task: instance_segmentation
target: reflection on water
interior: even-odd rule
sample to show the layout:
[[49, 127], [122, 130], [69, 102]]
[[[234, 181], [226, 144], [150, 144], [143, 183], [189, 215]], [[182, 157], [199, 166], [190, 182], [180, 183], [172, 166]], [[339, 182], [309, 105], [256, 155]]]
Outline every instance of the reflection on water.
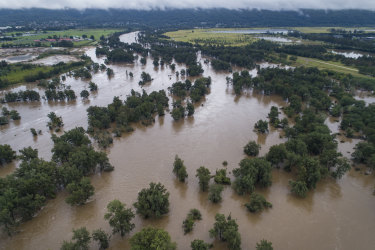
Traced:
[[351, 159], [351, 155], [354, 151], [354, 148], [357, 143], [364, 140], [362, 140], [357, 138], [347, 138], [345, 135], [345, 131], [341, 130], [340, 128], [341, 118], [337, 117], [328, 117], [325, 121], [325, 123], [331, 131], [333, 134], [337, 134], [336, 136], [336, 140], [338, 143], [338, 151], [345, 157], [349, 159]]
[[50, 66], [53, 65], [57, 64], [61, 62], [67, 63], [70, 62], [74, 62], [79, 61], [79, 59], [73, 56], [67, 55], [54, 55], [52, 56], [51, 56], [36, 60], [31, 62], [33, 64], [41, 64]]
[[352, 52], [340, 51], [332, 51], [334, 50], [330, 51], [334, 54], [337, 54], [342, 55], [348, 58], [352, 58], [357, 59], [360, 57], [364, 56], [365, 55], [358, 52], [350, 51]]
[[30, 54], [26, 54], [24, 55], [13, 56], [5, 58], [4, 59], [4, 60], [10, 63], [16, 63], [21, 62], [28, 61], [36, 57], [37, 56], [34, 56]]
[[139, 32], [137, 31], [135, 32], [128, 33], [125, 35], [120, 36], [120, 41], [127, 44], [137, 43], [138, 37]]
[[225, 30], [209, 31], [207, 32], [218, 33], [225, 33], [242, 34], [257, 34], [272, 33], [276, 34], [278, 33], [287, 34], [289, 30], [283, 29], [242, 29], [238, 30]]
[[292, 43], [293, 41], [293, 40], [281, 37], [268, 37], [262, 36], [260, 37], [255, 37], [257, 38], [266, 40], [275, 42], [286, 43]]
[[368, 105], [374, 103], [375, 103], [375, 97], [372, 92], [366, 91], [356, 91], [356, 95], [353, 97], [357, 100], [361, 100], [365, 102], [367, 106]]
[[[242, 249], [253, 249], [258, 241], [265, 239], [272, 241], [275, 249], [368, 249], [374, 245], [375, 215], [373, 211], [375, 200], [371, 193], [374, 181], [374, 176], [366, 176], [353, 171], [337, 182], [330, 180], [326, 180], [320, 183], [314, 192], [310, 192], [306, 199], [297, 199], [289, 193], [288, 181], [293, 177], [282, 170], [273, 170], [273, 185], [267, 189], [257, 189], [273, 204], [273, 208], [258, 215], [250, 214], [243, 205], [249, 200], [249, 196], [237, 196], [230, 187], [225, 187], [223, 194], [223, 203], [213, 204], [207, 201], [207, 194], [199, 192], [198, 181], [195, 177], [195, 170], [201, 166], [206, 166], [212, 172], [222, 167], [222, 161], [228, 161], [228, 172], [232, 171], [243, 157], [243, 146], [250, 140], [258, 141], [262, 145], [260, 156], [264, 155], [271, 145], [283, 142], [278, 130], [270, 130], [270, 134], [258, 135], [253, 131], [254, 123], [260, 119], [265, 119], [272, 106], [284, 106], [285, 102], [279, 96], [265, 96], [250, 90], [240, 98], [233, 95], [231, 87], [226, 84], [227, 73], [215, 73], [208, 64], [202, 64], [205, 71], [203, 76], [211, 76], [213, 85], [202, 106], [196, 106], [195, 116], [175, 123], [169, 114], [156, 120], [155, 124], [148, 127], [136, 126], [135, 132], [114, 140], [114, 145], [108, 150], [110, 161], [115, 167], [115, 172], [96, 175], [91, 178], [96, 191], [91, 202], [81, 207], [72, 207], [64, 202], [67, 193], [62, 192], [56, 199], [49, 201], [44, 209], [32, 220], [27, 222], [20, 227], [21, 232], [11, 238], [4, 235], [0, 235], [0, 249], [58, 249], [63, 240], [70, 240], [72, 228], [85, 226], [91, 231], [100, 227], [110, 233], [110, 227], [103, 217], [109, 200], [118, 199], [130, 206], [136, 201], [137, 193], [151, 182], [162, 182], [170, 193], [170, 214], [158, 220], [144, 220], [136, 215], [135, 221], [136, 227], [132, 234], [149, 225], [165, 228], [178, 244], [179, 249], [189, 249], [191, 241], [198, 238], [211, 242], [208, 231], [213, 226], [215, 213], [231, 214], [237, 220], [242, 238]], [[149, 72], [154, 80], [144, 88], [147, 92], [168, 88], [174, 81], [178, 80], [169, 67], [154, 68], [149, 57], [145, 67], [138, 62], [133, 65], [121, 64], [110, 66], [116, 74], [110, 81], [104, 72], [93, 75], [93, 81], [99, 85], [98, 93], [89, 97], [89, 102], [84, 102], [79, 99], [74, 103], [51, 103], [45, 102], [24, 104], [20, 103], [10, 104], [5, 106], [19, 111], [22, 117], [20, 125], [12, 124], [0, 130], [1, 143], [9, 143], [16, 151], [28, 145], [37, 148], [44, 159], [50, 159], [52, 145], [47, 127], [47, 114], [52, 111], [63, 117], [65, 131], [78, 126], [87, 127], [86, 109], [91, 105], [103, 106], [112, 102], [113, 96], [120, 96], [123, 100], [131, 89], [142, 90], [138, 83], [142, 71]], [[197, 222], [192, 234], [183, 235], [182, 222], [191, 208], [198, 208], [201, 212], [204, 220]], [[184, 161], [189, 175], [186, 183], [177, 182], [172, 172], [174, 157], [177, 153]], [[128, 238], [115, 235], [111, 240], [111, 249], [129, 249]], [[88, 87], [88, 82], [68, 77], [66, 82], [77, 93]], [[35, 141], [30, 132], [30, 127], [44, 131]], [[95, 58], [95, 48], [89, 48], [86, 53], [97, 62], [102, 62], [103, 58]], [[0, 168], [2, 177], [15, 169], [15, 165]], [[226, 244], [214, 241], [215, 249], [226, 249]], [[134, 73], [134, 79], [126, 76], [126, 70]], [[15, 90], [26, 89], [23, 85], [10, 88]], [[177, 71], [186, 67], [177, 63]], [[39, 89], [34, 85], [27, 85], [28, 88]]]

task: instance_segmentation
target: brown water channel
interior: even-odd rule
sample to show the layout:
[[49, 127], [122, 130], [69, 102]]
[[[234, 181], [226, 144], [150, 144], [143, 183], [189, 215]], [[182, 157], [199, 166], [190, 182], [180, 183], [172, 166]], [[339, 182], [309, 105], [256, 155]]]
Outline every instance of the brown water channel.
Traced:
[[[231, 214], [237, 220], [242, 238], [242, 249], [255, 249], [256, 242], [265, 239], [272, 241], [275, 249], [372, 249], [375, 244], [373, 233], [375, 229], [375, 197], [371, 195], [374, 183], [374, 177], [352, 171], [337, 182], [329, 179], [321, 182], [315, 191], [309, 193], [307, 199], [298, 199], [289, 194], [288, 180], [293, 177], [281, 170], [273, 170], [273, 184], [269, 189], [259, 190], [273, 205], [272, 209], [257, 215], [250, 214], [244, 206], [250, 197], [236, 195], [229, 186], [223, 191], [223, 202], [215, 206], [207, 200], [207, 195], [200, 193], [195, 173], [198, 167], [204, 165], [213, 172], [221, 167], [224, 160], [228, 161], [228, 172], [237, 167], [240, 160], [244, 158], [243, 147], [249, 140], [255, 140], [262, 145], [261, 155], [265, 154], [271, 145], [283, 142], [279, 137], [279, 131], [271, 130], [269, 134], [259, 136], [253, 132], [254, 123], [260, 119], [265, 119], [272, 105], [282, 106], [286, 103], [278, 96], [264, 96], [257, 93], [250, 92], [236, 98], [224, 78], [230, 74], [216, 72], [208, 65], [202, 63], [205, 71], [203, 76], [211, 76], [212, 80], [211, 92], [206, 97], [201, 106], [197, 106], [194, 116], [175, 123], [169, 114], [164, 117], [157, 117], [154, 125], [147, 127], [138, 126], [133, 133], [114, 140], [114, 144], [108, 151], [110, 162], [116, 167], [113, 172], [91, 177], [95, 190], [95, 194], [90, 202], [80, 207], [72, 207], [64, 202], [67, 193], [60, 193], [56, 199], [49, 201], [36, 217], [20, 226], [21, 232], [12, 237], [0, 234], [0, 249], [59, 249], [63, 240], [70, 240], [72, 229], [85, 226], [90, 230], [101, 228], [110, 233], [110, 227], [103, 217], [106, 211], [106, 206], [112, 199], [118, 199], [130, 206], [136, 201], [137, 193], [151, 182], [162, 182], [170, 193], [170, 213], [160, 220], [144, 220], [136, 215], [135, 222], [136, 226], [131, 235], [149, 225], [163, 228], [171, 234], [172, 240], [177, 242], [179, 249], [190, 249], [190, 242], [197, 238], [211, 242], [208, 231], [213, 226], [215, 213]], [[9, 108], [18, 110], [22, 118], [19, 123], [11, 122], [8, 126], [0, 128], [0, 144], [9, 143], [15, 151], [28, 146], [38, 148], [41, 158], [50, 159], [52, 143], [47, 127], [47, 114], [52, 111], [63, 117], [65, 131], [80, 125], [87, 128], [87, 118], [86, 109], [91, 105], [103, 106], [111, 103], [114, 95], [124, 99], [131, 89], [141, 90], [138, 83], [142, 70], [148, 72], [154, 79], [151, 84], [143, 87], [148, 93], [154, 90], [166, 89], [177, 79], [169, 67], [154, 68], [150, 57], [144, 67], [138, 61], [133, 65], [110, 65], [116, 75], [110, 80], [105, 73], [94, 74], [92, 80], [100, 86], [98, 93], [90, 96], [88, 101], [82, 101], [79, 97], [75, 102], [61, 103], [45, 102], [24, 104], [20, 103], [5, 105]], [[191, 234], [183, 235], [182, 222], [191, 208], [197, 208], [202, 212], [203, 220], [198, 222]], [[175, 154], [179, 155], [185, 162], [189, 176], [186, 184], [178, 183], [172, 173], [172, 166]], [[118, 235], [111, 238], [111, 249], [129, 249], [128, 236], [123, 238]], [[66, 84], [71, 85], [76, 94], [88, 87], [88, 82], [67, 78]], [[12, 173], [15, 164], [0, 168], [0, 177]], [[42, 130], [44, 134], [34, 139], [30, 132], [31, 127]], [[95, 57], [95, 48], [88, 48], [86, 53], [96, 61], [104, 61]], [[226, 249], [224, 244], [214, 241], [215, 249]], [[353, 144], [342, 143], [348, 147], [343, 147], [342, 151], [352, 151]], [[134, 73], [134, 79], [127, 77], [126, 70]], [[332, 128], [339, 124], [327, 121]], [[20, 86], [12, 88], [15, 90], [27, 88]], [[183, 65], [177, 65], [178, 70], [186, 67]], [[26, 87], [36, 89], [33, 84]]]

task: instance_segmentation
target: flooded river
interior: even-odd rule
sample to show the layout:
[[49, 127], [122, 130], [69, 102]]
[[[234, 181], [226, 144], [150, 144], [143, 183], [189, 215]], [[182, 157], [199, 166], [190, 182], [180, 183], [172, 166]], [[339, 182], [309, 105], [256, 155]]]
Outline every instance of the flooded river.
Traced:
[[[242, 249], [255, 249], [256, 242], [265, 239], [272, 241], [274, 249], [371, 249], [375, 244], [373, 233], [375, 229], [375, 198], [372, 194], [374, 178], [353, 170], [337, 182], [329, 179], [323, 181], [304, 199], [297, 199], [289, 193], [288, 181], [293, 177], [282, 170], [273, 170], [273, 183], [270, 188], [259, 190], [274, 207], [260, 214], [250, 214], [244, 206], [250, 197], [236, 195], [229, 186], [224, 189], [222, 204], [211, 204], [207, 199], [207, 194], [200, 193], [195, 171], [202, 165], [213, 171], [220, 168], [224, 160], [228, 161], [228, 172], [237, 167], [240, 160], [244, 158], [243, 147], [250, 139], [262, 144], [261, 155], [265, 154], [271, 146], [285, 141], [280, 138], [280, 131], [271, 129], [269, 134], [259, 136], [253, 132], [254, 123], [260, 119], [265, 119], [272, 106], [285, 106], [285, 102], [279, 96], [265, 96], [251, 91], [238, 98], [226, 84], [228, 73], [216, 72], [202, 60], [204, 75], [212, 78], [211, 90], [201, 105], [196, 107], [195, 115], [175, 123], [169, 114], [163, 117], [156, 117], [154, 125], [147, 127], [137, 126], [135, 132], [114, 140], [113, 146], [107, 150], [111, 163], [116, 169], [112, 172], [93, 176], [91, 180], [95, 188], [95, 194], [90, 202], [80, 207], [72, 207], [65, 203], [66, 193], [62, 191], [55, 200], [50, 200], [35, 218], [19, 227], [21, 232], [12, 237], [0, 234], [0, 249], [59, 249], [63, 240], [70, 240], [73, 228], [85, 226], [90, 230], [101, 228], [109, 233], [111, 229], [104, 219], [107, 204], [114, 199], [118, 199], [129, 206], [135, 202], [139, 191], [151, 182], [162, 182], [170, 193], [170, 213], [159, 220], [145, 220], [137, 216], [134, 221], [136, 226], [131, 235], [149, 225], [163, 228], [171, 234], [172, 240], [177, 242], [178, 249], [190, 249], [190, 242], [196, 238], [211, 242], [208, 231], [213, 226], [215, 213], [231, 214], [237, 220], [242, 238]], [[87, 128], [87, 118], [86, 109], [91, 105], [103, 106], [111, 103], [114, 95], [124, 99], [131, 89], [142, 91], [138, 84], [142, 70], [148, 72], [154, 80], [143, 88], [149, 93], [154, 90], [167, 89], [177, 78], [168, 66], [153, 68], [152, 59], [148, 58], [147, 64], [143, 67], [139, 61], [132, 65], [110, 65], [116, 75], [109, 80], [105, 72], [94, 74], [92, 81], [98, 84], [98, 93], [90, 95], [89, 100], [83, 101], [79, 98], [73, 102], [61, 103], [45, 102], [24, 104], [20, 103], [4, 105], [9, 108], [18, 110], [22, 118], [19, 123], [12, 122], [0, 130], [1, 144], [8, 143], [15, 151], [27, 146], [38, 148], [41, 157], [50, 160], [52, 143], [47, 127], [47, 114], [53, 111], [63, 118], [65, 131], [80, 125]], [[182, 222], [192, 207], [201, 210], [203, 220], [196, 223], [192, 234], [183, 235]], [[184, 160], [189, 176], [185, 184], [178, 182], [172, 173], [173, 161], [176, 153]], [[129, 249], [128, 237], [116, 235], [111, 238], [111, 249]], [[66, 82], [77, 94], [88, 86], [88, 82], [68, 77]], [[16, 164], [0, 167], [0, 175], [4, 176], [14, 170]], [[87, 48], [87, 53], [96, 62], [102, 63], [105, 58], [95, 58], [95, 48]], [[42, 130], [43, 134], [34, 139], [29, 131], [31, 127]], [[14, 91], [27, 88], [38, 89], [35, 85], [12, 87]], [[225, 249], [226, 245], [215, 241], [215, 249]], [[352, 151], [353, 143], [342, 151]], [[126, 71], [135, 74], [133, 79], [127, 76]], [[339, 123], [328, 122], [333, 129]], [[177, 65], [176, 69], [181, 70], [185, 65]], [[121, 37], [129, 40], [131, 34]], [[93, 250], [98, 248], [92, 244]]]

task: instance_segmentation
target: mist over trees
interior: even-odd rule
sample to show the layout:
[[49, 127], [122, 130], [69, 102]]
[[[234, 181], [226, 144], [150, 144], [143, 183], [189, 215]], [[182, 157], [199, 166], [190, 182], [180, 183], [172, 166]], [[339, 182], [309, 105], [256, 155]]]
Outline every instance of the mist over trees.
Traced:
[[[84, 25], [89, 27], [118, 26], [123, 26], [127, 23], [133, 27], [172, 28], [212, 27], [219, 23], [224, 27], [245, 27], [294, 26], [298, 23], [308, 26], [371, 26], [375, 24], [372, 11], [364, 10], [319, 10], [305, 9], [298, 11], [245, 10], [247, 9], [233, 10], [219, 8], [211, 9], [181, 9], [159, 10], [136, 10], [116, 9], [110, 8], [105, 10], [97, 9], [87, 9], [83, 10], [69, 9], [62, 9], [58, 10], [34, 8], [35, 9], [14, 9], [16, 10], [4, 9], [0, 9], [0, 22], [3, 26], [12, 25], [24, 25], [28, 26], [32, 22], [36, 25], [48, 25], [60, 27], [71, 27], [77, 25]], [[57, 21], [58, 25], [53, 23]]]

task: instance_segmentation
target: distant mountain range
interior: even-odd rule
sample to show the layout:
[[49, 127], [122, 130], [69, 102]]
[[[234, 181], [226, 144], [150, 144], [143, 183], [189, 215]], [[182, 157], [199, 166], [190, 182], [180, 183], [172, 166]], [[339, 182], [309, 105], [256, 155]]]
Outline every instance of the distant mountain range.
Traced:
[[33, 8], [35, 9], [0, 9], [0, 26], [55, 27], [77, 27], [81, 26], [90, 27], [103, 27], [107, 26], [116, 27], [120, 27], [167, 28], [217, 27], [262, 27], [267, 26], [272, 27], [311, 26], [375, 26], [375, 12], [363, 10], [320, 10], [304, 9], [297, 11], [244, 10], [214, 9], [184, 9], [150, 10], [151, 11], [142, 10], [108, 9], [109, 10], [95, 9], [88, 9], [84, 10], [68, 9], [54, 10]]

